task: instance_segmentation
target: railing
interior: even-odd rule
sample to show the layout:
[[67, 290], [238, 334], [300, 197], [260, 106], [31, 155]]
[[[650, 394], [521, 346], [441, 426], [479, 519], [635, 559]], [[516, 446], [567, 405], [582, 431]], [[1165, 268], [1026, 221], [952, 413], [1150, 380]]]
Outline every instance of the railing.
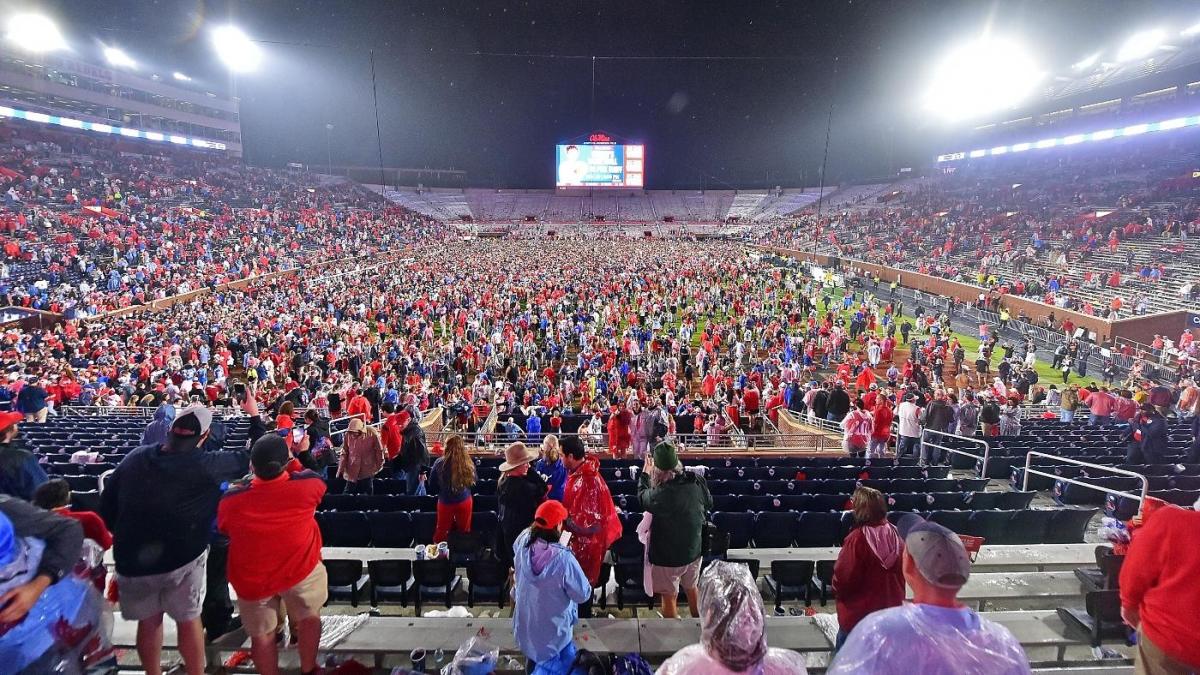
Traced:
[[133, 406], [80, 406], [68, 405], [56, 408], [56, 412], [63, 417], [81, 416], [86, 417], [109, 416], [138, 417], [153, 417], [154, 412], [157, 408], [153, 407]]
[[[1082, 461], [1070, 458], [1033, 451], [1027, 452], [1023, 478], [1022, 491], [1028, 491], [1030, 475], [1037, 475], [1057, 481], [1061, 481], [1119, 496], [1139, 500], [1139, 515], [1144, 507], [1149, 487], [1148, 479], [1144, 475], [1131, 471]], [[1136, 478], [1141, 481], [1142, 487], [1140, 495], [1125, 492], [1088, 483], [1078, 479], [1066, 477], [1048, 472], [1035, 470], [1032, 466], [1032, 460], [1035, 456], [1079, 466], [1101, 470]]]
[[[950, 453], [966, 456], [976, 460], [980, 477], [986, 477], [988, 459], [990, 455], [990, 444], [983, 440], [951, 433], [939, 431], [932, 429], [922, 429], [921, 446], [929, 446]], [[930, 433], [939, 439], [954, 439], [982, 449], [982, 454], [977, 454], [955, 447], [927, 440]]]

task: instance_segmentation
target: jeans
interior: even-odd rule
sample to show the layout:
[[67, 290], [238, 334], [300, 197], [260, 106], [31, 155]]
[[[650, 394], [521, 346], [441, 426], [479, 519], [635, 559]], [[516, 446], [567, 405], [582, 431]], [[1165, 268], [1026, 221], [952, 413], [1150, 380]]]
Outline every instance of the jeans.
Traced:
[[1061, 409], [1060, 412], [1060, 419], [1062, 422], [1069, 423], [1073, 422], [1075, 417], [1075, 411], [1071, 410]]
[[940, 463], [942, 459], [942, 450], [931, 445], [922, 443], [920, 446], [920, 459], [927, 464]]
[[877, 439], [872, 437], [869, 442], [867, 453], [867, 458], [882, 458], [886, 455], [888, 443], [888, 438]]
[[918, 454], [920, 450], [920, 441], [919, 437], [900, 436], [896, 454], [897, 458], [907, 456], [911, 454], [914, 455]]
[[839, 629], [837, 633], [835, 642], [834, 647], [834, 652], [837, 652], [843, 646], [845, 642], [848, 637], [849, 633], [843, 630]]
[[403, 467], [405, 475], [406, 494], [410, 496], [416, 495], [420, 480], [421, 466]]

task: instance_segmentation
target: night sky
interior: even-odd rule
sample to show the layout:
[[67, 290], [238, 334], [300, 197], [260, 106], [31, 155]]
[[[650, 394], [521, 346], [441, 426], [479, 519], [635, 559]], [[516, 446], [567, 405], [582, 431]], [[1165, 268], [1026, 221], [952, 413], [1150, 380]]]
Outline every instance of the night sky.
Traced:
[[[1060, 72], [1102, 46], [1115, 47], [1130, 31], [1162, 25], [1174, 31], [1200, 20], [1200, 5], [1191, 1], [1039, 0], [980, 2], [950, 0], [688, 1], [458, 1], [308, 0], [244, 2], [215, 1], [52, 0], [41, 4], [61, 21], [68, 39], [81, 54], [95, 60], [97, 38], [122, 47], [149, 72], [184, 71], [197, 79], [192, 85], [211, 91], [236, 91], [241, 98], [247, 161], [276, 167], [290, 161], [326, 163], [326, 122], [335, 124], [330, 136], [334, 164], [375, 165], [378, 161], [369, 51], [374, 50], [383, 159], [387, 166], [463, 169], [471, 186], [553, 187], [553, 145], [599, 130], [647, 145], [647, 187], [663, 189], [817, 185], [823, 155], [827, 118], [834, 106], [827, 182], [890, 176], [900, 167], [928, 161], [940, 148], [930, 135], [944, 133], [916, 105], [932, 62], [955, 42], [979, 33], [986, 26], [1022, 37], [1048, 70]], [[232, 20], [263, 45], [266, 60], [258, 72], [231, 81], [210, 49], [206, 26]], [[740, 57], [735, 59], [596, 59], [594, 109], [592, 102], [592, 57]]]

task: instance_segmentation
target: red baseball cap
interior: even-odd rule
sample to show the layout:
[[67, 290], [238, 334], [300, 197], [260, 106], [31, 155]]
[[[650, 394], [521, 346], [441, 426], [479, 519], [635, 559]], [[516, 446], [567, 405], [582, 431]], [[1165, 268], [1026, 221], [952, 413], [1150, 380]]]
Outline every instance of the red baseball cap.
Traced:
[[17, 412], [0, 412], [0, 432], [6, 431], [10, 427], [20, 422], [24, 421], [24, 414]]
[[542, 528], [549, 529], [556, 529], [567, 518], [568, 512], [561, 502], [554, 500], [547, 500], [540, 505], [536, 510], [534, 520], [535, 524]]

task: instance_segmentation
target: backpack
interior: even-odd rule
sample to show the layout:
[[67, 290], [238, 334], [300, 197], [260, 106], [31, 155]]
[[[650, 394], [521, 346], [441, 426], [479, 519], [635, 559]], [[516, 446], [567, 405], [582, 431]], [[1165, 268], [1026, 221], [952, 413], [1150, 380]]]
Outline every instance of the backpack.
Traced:
[[612, 662], [612, 675], [653, 675], [653, 670], [645, 660], [638, 654], [631, 653], [621, 656], [615, 656]]

